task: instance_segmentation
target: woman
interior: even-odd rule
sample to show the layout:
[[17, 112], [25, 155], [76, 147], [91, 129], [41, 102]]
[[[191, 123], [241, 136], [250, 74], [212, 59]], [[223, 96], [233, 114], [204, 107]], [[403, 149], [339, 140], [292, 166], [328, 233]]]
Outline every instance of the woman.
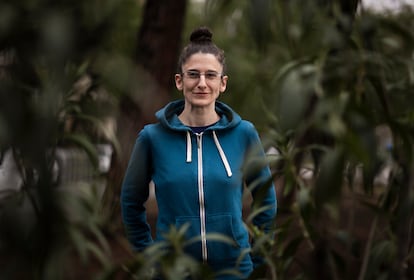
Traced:
[[[189, 239], [198, 236], [201, 241], [184, 248], [188, 254], [207, 265], [216, 272], [237, 268], [245, 279], [252, 271], [255, 264], [247, 253], [239, 264], [237, 261], [242, 252], [250, 249], [249, 236], [242, 219], [242, 200], [244, 183], [259, 182], [258, 186], [253, 193], [253, 197], [257, 190], [264, 190], [265, 195], [261, 199], [261, 203], [268, 208], [254, 219], [253, 224], [269, 230], [276, 214], [276, 197], [268, 165], [253, 174], [247, 174], [243, 172], [247, 155], [253, 151], [263, 160], [265, 156], [257, 132], [251, 123], [244, 120], [228, 106], [216, 100], [226, 89], [228, 78], [225, 74], [225, 63], [224, 52], [212, 42], [212, 33], [206, 28], [198, 28], [191, 35], [190, 42], [183, 50], [178, 63], [179, 73], [174, 76], [177, 89], [183, 93], [184, 98], [170, 103], [156, 113], [159, 123], [146, 125], [139, 134], [133, 150], [123, 183], [121, 197], [123, 219], [129, 239], [135, 251], [141, 251], [153, 243], [149, 226], [147, 222], [144, 204], [148, 197], [148, 183], [154, 181], [158, 211], [156, 240], [163, 240], [163, 233], [169, 231], [172, 225], [178, 227], [188, 225], [186, 233]], [[224, 242], [209, 240], [209, 233], [217, 233], [228, 237], [235, 241], [234, 245]], [[230, 279], [235, 276], [228, 275], [221, 279]]]

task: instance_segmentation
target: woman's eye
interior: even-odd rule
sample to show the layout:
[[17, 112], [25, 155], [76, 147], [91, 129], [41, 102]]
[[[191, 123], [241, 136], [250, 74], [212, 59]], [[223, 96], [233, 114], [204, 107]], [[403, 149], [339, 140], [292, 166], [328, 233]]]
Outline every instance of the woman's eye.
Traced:
[[206, 73], [205, 75], [207, 79], [215, 79], [217, 77], [217, 73]]
[[201, 75], [197, 72], [187, 72], [187, 76], [190, 78], [194, 78], [193, 79], [201, 77], [199, 76]]

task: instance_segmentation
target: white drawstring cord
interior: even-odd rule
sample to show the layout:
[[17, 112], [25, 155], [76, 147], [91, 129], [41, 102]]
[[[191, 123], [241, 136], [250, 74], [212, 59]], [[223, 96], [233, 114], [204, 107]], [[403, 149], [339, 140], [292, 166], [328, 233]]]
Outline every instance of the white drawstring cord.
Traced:
[[192, 161], [192, 150], [191, 139], [190, 132], [188, 131], [186, 132], [187, 144], [187, 153], [186, 162], [188, 163]]
[[214, 130], [213, 131], [213, 135], [214, 141], [219, 152], [221, 158], [226, 170], [228, 177], [230, 177], [232, 176], [232, 172], [229, 164], [222, 148], [218, 140], [218, 138]]
[[[214, 141], [219, 153], [227, 173], [228, 177], [230, 177], [232, 176], [232, 172], [230, 166], [223, 150], [220, 144], [217, 136], [214, 130], [213, 131], [213, 137]], [[192, 151], [191, 136], [189, 131], [186, 132], [187, 146], [186, 161], [187, 163], [192, 162]]]

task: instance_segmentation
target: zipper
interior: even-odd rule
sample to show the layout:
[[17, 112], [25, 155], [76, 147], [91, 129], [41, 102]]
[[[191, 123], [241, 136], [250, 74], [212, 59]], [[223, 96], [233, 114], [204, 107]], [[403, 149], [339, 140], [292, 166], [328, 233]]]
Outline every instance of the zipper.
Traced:
[[202, 149], [202, 133], [198, 134], [196, 134], [197, 138], [197, 142], [198, 164], [198, 182], [199, 204], [199, 208], [201, 237], [202, 255], [202, 259], [204, 263], [207, 262], [207, 251], [206, 228], [206, 217], [205, 213], [204, 192], [203, 178]]

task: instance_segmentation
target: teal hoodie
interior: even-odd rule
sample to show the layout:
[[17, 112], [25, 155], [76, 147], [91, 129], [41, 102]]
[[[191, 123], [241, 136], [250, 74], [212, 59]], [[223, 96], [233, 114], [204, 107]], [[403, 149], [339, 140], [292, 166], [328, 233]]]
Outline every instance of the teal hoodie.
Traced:
[[[257, 186], [252, 193], [254, 199], [257, 192], [261, 194], [260, 200], [266, 209], [253, 219], [253, 223], [259, 227], [269, 230], [274, 221], [277, 206], [274, 186], [269, 184], [271, 173], [266, 164], [247, 175], [245, 165], [247, 156], [253, 152], [261, 159], [266, 159], [257, 131], [251, 123], [244, 120], [228, 106], [221, 102], [216, 101], [216, 111], [220, 116], [220, 120], [200, 134], [193, 133], [191, 129], [183, 124], [178, 118], [184, 107], [184, 100], [179, 100], [170, 103], [156, 113], [158, 123], [146, 125], [139, 133], [128, 164], [121, 191], [121, 203], [122, 215], [128, 238], [134, 250], [141, 251], [154, 242], [151, 236], [151, 230], [146, 218], [146, 210], [144, 205], [149, 195], [149, 182], [153, 180], [158, 208], [155, 241], [163, 240], [163, 234], [169, 231], [172, 226], [180, 227], [187, 225], [186, 238], [199, 237], [201, 241], [188, 246], [185, 251], [196, 259], [209, 265], [216, 271], [235, 268], [239, 255], [250, 248], [249, 235], [242, 218], [243, 195], [244, 183], [248, 185], [254, 182]], [[250, 254], [246, 254], [239, 265], [239, 270], [247, 278], [255, 264]], [[211, 233], [223, 234], [235, 241], [235, 246], [225, 242], [208, 239]], [[232, 279], [230, 276], [223, 279]]]

